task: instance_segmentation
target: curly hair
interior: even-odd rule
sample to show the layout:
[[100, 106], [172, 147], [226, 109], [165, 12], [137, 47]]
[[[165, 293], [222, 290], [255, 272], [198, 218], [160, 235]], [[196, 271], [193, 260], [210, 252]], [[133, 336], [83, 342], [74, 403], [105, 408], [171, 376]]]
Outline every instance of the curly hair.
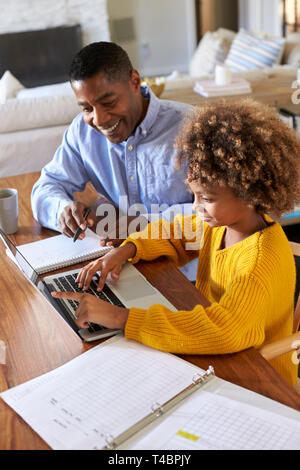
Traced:
[[292, 209], [300, 199], [299, 179], [300, 175], [300, 142], [294, 130], [290, 128], [282, 121], [274, 110], [250, 99], [245, 99], [237, 103], [227, 103], [223, 100], [197, 108], [186, 119], [176, 140], [177, 158], [179, 164], [188, 159], [188, 166], [187, 183], [195, 181], [204, 186], [219, 185], [227, 186], [234, 191], [235, 195], [254, 207], [258, 213], [269, 213], [279, 216]]

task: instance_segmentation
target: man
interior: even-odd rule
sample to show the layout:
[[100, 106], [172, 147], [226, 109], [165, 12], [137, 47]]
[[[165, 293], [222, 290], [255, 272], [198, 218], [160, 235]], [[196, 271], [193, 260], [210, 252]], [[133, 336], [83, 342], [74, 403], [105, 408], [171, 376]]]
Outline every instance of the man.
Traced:
[[[191, 202], [191, 196], [184, 183], [185, 169], [174, 169], [174, 140], [179, 130], [184, 116], [190, 109], [190, 105], [158, 99], [148, 88], [141, 87], [141, 80], [138, 72], [133, 67], [126, 52], [118, 45], [108, 42], [98, 42], [86, 46], [75, 57], [71, 65], [70, 76], [71, 84], [82, 111], [73, 121], [64, 135], [62, 144], [56, 152], [53, 159], [42, 171], [41, 177], [33, 187], [32, 196], [32, 206], [34, 217], [44, 226], [60, 231], [68, 236], [72, 237], [79, 226], [86, 226], [83, 216], [84, 204], [74, 201], [73, 191], [82, 191], [89, 180], [102, 198], [102, 203], [109, 203], [118, 209], [121, 198], [126, 198], [128, 208], [144, 206], [147, 213], [160, 212], [168, 206]], [[95, 225], [99, 221], [93, 208], [87, 219], [89, 227]]]

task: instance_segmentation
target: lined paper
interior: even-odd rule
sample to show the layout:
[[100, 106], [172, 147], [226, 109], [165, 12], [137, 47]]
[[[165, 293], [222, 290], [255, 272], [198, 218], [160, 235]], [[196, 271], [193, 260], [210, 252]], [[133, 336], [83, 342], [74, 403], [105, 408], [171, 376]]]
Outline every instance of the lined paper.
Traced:
[[17, 246], [18, 250], [38, 273], [48, 272], [56, 268], [67, 266], [83, 261], [101, 256], [112, 248], [106, 246], [102, 247], [100, 245], [100, 238], [98, 235], [88, 228], [85, 232], [85, 236], [83, 240], [78, 240], [74, 243], [72, 238], [68, 237], [63, 234], [26, 244]]

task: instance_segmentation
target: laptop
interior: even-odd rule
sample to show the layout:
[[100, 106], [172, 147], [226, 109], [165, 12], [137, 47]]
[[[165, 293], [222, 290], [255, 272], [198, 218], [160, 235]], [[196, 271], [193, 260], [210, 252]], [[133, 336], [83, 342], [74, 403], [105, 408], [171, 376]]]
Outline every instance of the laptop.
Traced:
[[[65, 299], [56, 299], [52, 297], [51, 291], [74, 291], [81, 292], [74, 280], [81, 269], [75, 269], [52, 275], [47, 276], [42, 279], [40, 275], [34, 270], [30, 264], [4, 232], [0, 228], [0, 235], [7, 248], [7, 253], [18, 266], [29, 281], [52, 306], [56, 311], [83, 341], [91, 342], [102, 338], [112, 336], [121, 332], [121, 330], [115, 329], [109, 329], [90, 322], [87, 328], [77, 327], [75, 313], [78, 303], [74, 301]], [[102, 292], [97, 292], [97, 288], [99, 277], [99, 272], [94, 276], [90, 288], [87, 292], [113, 304], [129, 308], [133, 307], [145, 309], [149, 308], [152, 304], [160, 304], [165, 306], [171, 310], [176, 311], [175, 307], [155, 288], [144, 277], [130, 262], [125, 263], [121, 272], [119, 281], [107, 280]]]

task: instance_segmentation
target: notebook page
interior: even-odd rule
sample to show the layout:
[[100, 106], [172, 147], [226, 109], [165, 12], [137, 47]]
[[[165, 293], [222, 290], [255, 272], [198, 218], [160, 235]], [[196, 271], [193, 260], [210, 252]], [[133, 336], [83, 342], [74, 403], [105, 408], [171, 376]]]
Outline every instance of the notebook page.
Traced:
[[[287, 418], [275, 413], [203, 390], [199, 390], [194, 394], [165, 420], [132, 446], [131, 449], [206, 450], [291, 450], [300, 448], [300, 416], [295, 414], [299, 418], [293, 419]], [[276, 401], [273, 406], [276, 410]]]
[[70, 238], [64, 235], [59, 235], [27, 244], [21, 245], [17, 247], [20, 252], [29, 262], [34, 269], [40, 273], [57, 267], [71, 264], [75, 262], [79, 262], [91, 256], [95, 257], [104, 253], [110, 249], [109, 247], [100, 247], [100, 237], [90, 229], [86, 229], [84, 240], [78, 240], [74, 243], [72, 238]]
[[32, 381], [1, 393], [2, 398], [54, 449], [99, 449], [106, 445], [106, 436], [117, 436], [151, 412], [152, 403], [163, 403], [178, 393], [192, 382], [193, 375], [201, 369], [172, 355], [155, 350], [119, 336], [115, 340], [99, 345], [56, 370], [51, 372], [51, 380], [46, 380], [45, 376], [40, 384], [31, 385]]

